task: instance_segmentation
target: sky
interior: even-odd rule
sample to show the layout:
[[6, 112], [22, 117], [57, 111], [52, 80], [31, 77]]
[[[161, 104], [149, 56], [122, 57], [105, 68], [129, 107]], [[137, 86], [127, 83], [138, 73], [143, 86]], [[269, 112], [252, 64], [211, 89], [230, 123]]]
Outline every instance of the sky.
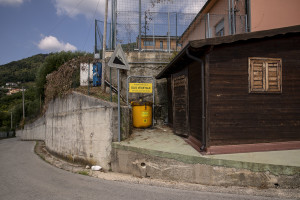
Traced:
[[[105, 0], [0, 0], [0, 65], [32, 56], [41, 53], [46, 53], [64, 51], [78, 51], [93, 52], [94, 46], [94, 19], [104, 20], [104, 14]], [[183, 4], [184, 10], [188, 10], [188, 5], [194, 9], [196, 8], [194, 4]], [[201, 8], [199, 3], [197, 11]], [[122, 6], [121, 2], [118, 7]], [[190, 0], [195, 2], [197, 0]]]
[[62, 51], [80, 51], [93, 52], [94, 40], [94, 18], [103, 19], [105, 0], [0, 0], [0, 65], [41, 53], [46, 53]]

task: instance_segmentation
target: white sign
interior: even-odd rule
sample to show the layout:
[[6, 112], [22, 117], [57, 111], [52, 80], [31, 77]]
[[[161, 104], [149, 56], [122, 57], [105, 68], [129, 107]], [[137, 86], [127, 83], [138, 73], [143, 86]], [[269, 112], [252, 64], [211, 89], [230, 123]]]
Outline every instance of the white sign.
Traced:
[[118, 45], [111, 57], [108, 63], [108, 66], [116, 68], [121, 69], [129, 70], [130, 68], [129, 66], [123, 50], [120, 44], [118, 44]]

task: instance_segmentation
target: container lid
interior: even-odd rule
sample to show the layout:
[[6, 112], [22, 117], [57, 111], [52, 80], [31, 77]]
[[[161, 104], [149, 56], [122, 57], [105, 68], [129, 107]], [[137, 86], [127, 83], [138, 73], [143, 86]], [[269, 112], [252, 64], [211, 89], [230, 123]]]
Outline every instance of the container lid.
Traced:
[[131, 104], [133, 106], [146, 106], [144, 105], [148, 106], [152, 106], [154, 104], [152, 102], [140, 101], [132, 101]]

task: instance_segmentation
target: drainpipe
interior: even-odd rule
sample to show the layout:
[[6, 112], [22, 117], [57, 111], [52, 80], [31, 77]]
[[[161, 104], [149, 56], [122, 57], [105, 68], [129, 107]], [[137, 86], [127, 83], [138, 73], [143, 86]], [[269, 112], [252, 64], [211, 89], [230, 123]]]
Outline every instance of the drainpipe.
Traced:
[[201, 151], [204, 151], [206, 147], [206, 135], [205, 116], [205, 88], [204, 71], [204, 61], [190, 54], [188, 49], [186, 49], [186, 52], [187, 56], [193, 60], [194, 60], [201, 64], [201, 84], [202, 102], [202, 142], [202, 146], [200, 148]]
[[230, 1], [232, 0], [228, 0], [228, 19], [229, 31], [229, 35], [233, 34], [232, 33], [232, 28], [231, 13], [231, 5]]
[[236, 34], [236, 23], [235, 8], [235, 0], [232, 0], [232, 6], [231, 4], [232, 8], [232, 32], [233, 30], [232, 34]]

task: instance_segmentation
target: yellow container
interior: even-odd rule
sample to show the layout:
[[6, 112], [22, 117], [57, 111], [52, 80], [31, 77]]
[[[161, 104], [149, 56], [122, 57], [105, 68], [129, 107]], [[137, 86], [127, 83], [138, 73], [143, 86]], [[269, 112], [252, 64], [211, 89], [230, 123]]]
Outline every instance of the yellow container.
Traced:
[[132, 107], [133, 125], [134, 127], [139, 128], [146, 128], [152, 125], [152, 102], [141, 102], [133, 101], [135, 102], [131, 102]]

